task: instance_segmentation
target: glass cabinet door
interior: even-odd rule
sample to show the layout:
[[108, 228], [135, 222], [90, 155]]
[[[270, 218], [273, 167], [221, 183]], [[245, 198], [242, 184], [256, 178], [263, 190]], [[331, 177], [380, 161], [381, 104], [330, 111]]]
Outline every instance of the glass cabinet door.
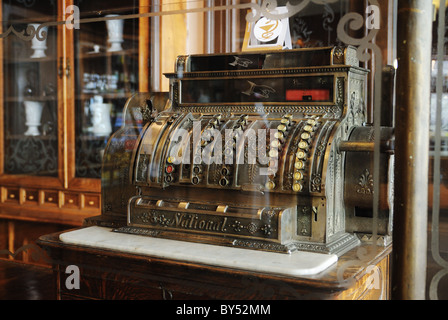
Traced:
[[127, 99], [138, 90], [138, 58], [139, 24], [138, 19], [120, 19], [120, 16], [138, 13], [139, 1], [129, 1], [110, 0], [106, 1], [78, 1], [81, 19], [91, 19], [95, 21], [81, 24], [79, 29], [74, 31], [75, 78], [75, 178], [100, 178], [103, 152], [110, 135], [122, 125], [122, 110]]
[[57, 58], [57, 29], [54, 25], [47, 27], [41, 24], [57, 17], [57, 1], [2, 1], [2, 22], [3, 34], [13, 27], [11, 33], [3, 39], [3, 77], [4, 107], [3, 126], [4, 151], [3, 174], [21, 174], [41, 176], [58, 176], [58, 114], [57, 85], [58, 81]]

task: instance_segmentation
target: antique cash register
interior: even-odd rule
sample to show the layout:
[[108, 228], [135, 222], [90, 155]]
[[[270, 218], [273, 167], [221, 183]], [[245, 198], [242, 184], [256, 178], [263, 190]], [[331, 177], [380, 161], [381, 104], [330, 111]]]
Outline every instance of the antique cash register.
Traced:
[[[368, 121], [366, 106], [368, 71], [360, 67], [354, 47], [332, 47], [327, 48], [286, 50], [272, 52], [178, 56], [174, 73], [166, 74], [170, 82], [170, 95], [141, 93], [130, 98], [124, 109], [124, 126], [111, 137], [105, 150], [102, 177], [102, 215], [87, 220], [87, 225], [110, 226], [116, 232], [257, 250], [286, 253], [300, 250], [341, 255], [364, 240], [371, 239], [372, 232], [377, 232], [380, 244], [389, 244], [391, 236], [391, 180], [393, 153], [393, 127], [383, 127], [378, 136]], [[373, 142], [381, 143], [381, 192], [378, 218], [373, 222]]]

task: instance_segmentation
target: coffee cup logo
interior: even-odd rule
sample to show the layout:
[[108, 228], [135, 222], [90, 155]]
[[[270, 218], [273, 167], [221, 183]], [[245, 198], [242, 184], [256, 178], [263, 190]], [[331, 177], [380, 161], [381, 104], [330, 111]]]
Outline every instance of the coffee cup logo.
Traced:
[[280, 34], [282, 30], [282, 24], [281, 20], [271, 20], [265, 17], [263, 17], [255, 24], [254, 29], [254, 35], [257, 40], [261, 42], [269, 42], [275, 40]]

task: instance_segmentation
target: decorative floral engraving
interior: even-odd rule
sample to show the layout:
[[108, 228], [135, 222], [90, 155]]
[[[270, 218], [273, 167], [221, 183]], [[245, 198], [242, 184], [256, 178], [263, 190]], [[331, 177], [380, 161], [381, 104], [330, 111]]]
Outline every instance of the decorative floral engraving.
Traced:
[[241, 222], [237, 221], [236, 220], [232, 226], [234, 230], [234, 231], [239, 232], [244, 228], [241, 224]]
[[368, 169], [365, 169], [364, 173], [360, 176], [358, 184], [357, 193], [362, 194], [372, 194], [373, 192], [373, 185], [374, 185], [373, 181], [373, 177], [370, 173]]
[[312, 174], [312, 178], [311, 183], [312, 183], [311, 190], [313, 192], [320, 192], [321, 190], [321, 184], [322, 180], [321, 175], [320, 173], [315, 173], [317, 174]]
[[333, 30], [331, 26], [331, 24], [334, 20], [335, 14], [334, 16], [334, 11], [328, 3], [324, 3], [324, 12], [322, 16], [323, 20], [323, 29], [329, 32]]
[[18, 32], [13, 26], [9, 26], [7, 30], [0, 34], [0, 39], [9, 36], [11, 33], [14, 34], [21, 39], [25, 41], [31, 41], [35, 37], [40, 41], [46, 40], [48, 34], [45, 27], [52, 26], [56, 26], [60, 24], [66, 24], [63, 20], [62, 22], [55, 22], [43, 23], [39, 25], [36, 30], [34, 25], [29, 24], [26, 28]]
[[265, 225], [260, 228], [260, 229], [263, 233], [263, 234], [267, 236], [271, 234], [274, 231], [272, 227], [270, 226], [272, 225]]
[[342, 64], [344, 62], [343, 59], [344, 55], [344, 51], [342, 47], [336, 47], [334, 51], [334, 63]]
[[152, 218], [152, 214], [151, 214], [148, 212], [144, 212], [138, 217], [142, 222], [146, 223], [150, 223]]
[[[287, 12], [282, 14], [276, 14], [275, 11], [277, 4], [277, 0], [264, 0], [261, 5], [254, 3], [245, 3], [233, 5], [226, 5], [206, 7], [194, 9], [196, 13], [216, 12], [233, 9], [244, 10], [248, 10], [246, 17], [246, 22], [254, 22], [260, 19], [262, 15], [272, 20], [277, 20], [291, 17], [302, 11], [311, 3], [325, 6], [326, 13], [324, 13], [324, 28], [327, 23], [332, 21], [332, 14], [329, 10], [328, 4], [334, 3], [340, 0], [303, 0], [296, 4], [286, 3]], [[62, 26], [70, 23], [70, 21], [60, 20], [62, 21], [53, 21], [44, 23], [39, 26], [36, 31], [32, 26], [25, 30], [17, 31], [11, 24], [6, 31], [0, 34], [0, 39], [6, 37], [12, 33], [25, 41], [29, 41], [36, 36], [41, 41], [47, 38], [47, 33], [40, 31], [45, 27], [53, 27]], [[103, 21], [125, 19], [124, 20], [179, 14], [186, 14], [194, 11], [190, 9], [182, 10], [170, 10], [149, 12], [145, 13], [121, 15], [118, 17], [109, 17], [87, 18], [79, 19], [78, 24], [91, 23]], [[36, 0], [17, 0], [28, 7], [33, 5]]]
[[53, 176], [57, 175], [57, 140], [53, 139], [43, 140], [32, 136], [28, 136], [19, 140], [14, 144], [8, 144], [5, 148], [5, 172], [11, 174], [27, 174], [48, 175]]
[[[348, 24], [351, 30], [360, 30], [364, 25], [364, 17], [358, 13], [352, 12], [348, 13], [340, 19], [337, 29], [338, 38], [342, 41], [347, 44], [358, 46], [357, 55], [359, 60], [365, 62], [371, 59], [371, 53], [370, 55], [369, 50], [373, 51], [377, 57], [381, 57], [381, 50], [378, 46], [373, 40], [374, 40], [379, 30], [374, 28], [370, 29], [368, 34], [364, 37], [359, 39], [358, 38], [354, 38], [347, 34], [345, 27]], [[377, 1], [370, 0], [371, 3], [378, 6]]]
[[303, 236], [311, 236], [311, 208], [306, 206], [301, 208], [301, 211], [299, 208], [298, 213], [298, 221], [297, 219], [298, 226], [297, 231], [298, 235]]
[[252, 222], [248, 224], [247, 227], [246, 227], [249, 233], [254, 234], [257, 232], [258, 228], [256, 224]]
[[[16, 0], [17, 2], [22, 4], [26, 7], [30, 7], [34, 6], [36, 0]], [[54, 5], [53, 1], [52, 0], [52, 5]]]
[[269, 19], [273, 20], [277, 20], [287, 18], [295, 15], [300, 12], [307, 7], [310, 3], [314, 3], [320, 5], [325, 5], [337, 2], [338, 0], [303, 0], [296, 4], [292, 4], [289, 2], [286, 4], [287, 12], [282, 14], [276, 14], [275, 9], [277, 6], [277, 0], [265, 0], [261, 5], [261, 12], [256, 12], [256, 14], [245, 19], [252, 19], [257, 20], [261, 14]]
[[[372, 52], [375, 56], [374, 63], [374, 70], [376, 70], [373, 80], [374, 86], [373, 94], [374, 98], [373, 131], [379, 133], [380, 129], [382, 90], [382, 75], [381, 71], [383, 66], [382, 51], [374, 41], [379, 31], [380, 21], [380, 11], [375, 9], [379, 9], [379, 4], [377, 0], [368, 0], [369, 5], [366, 9], [366, 14], [370, 16], [365, 19], [361, 14], [353, 12], [347, 14], [340, 19], [337, 28], [337, 37], [346, 44], [357, 46], [357, 56], [360, 62], [368, 62], [372, 57]], [[380, 155], [380, 144], [376, 142], [373, 158], [374, 167], [372, 176], [367, 169], [360, 177], [357, 190], [358, 194], [373, 194], [373, 203], [379, 203], [379, 182], [380, 175], [379, 171]], [[367, 255], [363, 254], [362, 248], [358, 248], [357, 257], [359, 258], [347, 262], [338, 269], [337, 277], [341, 281], [345, 280], [344, 275], [345, 270], [353, 265], [358, 265], [362, 261], [367, 261], [375, 256], [376, 240], [372, 242], [373, 249]], [[348, 34], [346, 29], [359, 30], [365, 26], [369, 32], [362, 38], [353, 38]], [[372, 226], [378, 223], [377, 219], [372, 219]], [[376, 231], [372, 236], [375, 240], [378, 235]], [[369, 20], [372, 16], [375, 20], [374, 24]], [[377, 211], [373, 216], [377, 217]]]
[[[255, 223], [251, 222], [249, 223], [245, 226], [239, 221], [236, 220], [232, 226], [234, 231], [236, 232], [240, 232], [244, 229], [245, 229], [251, 234], [255, 234], [259, 229], [257, 225]], [[265, 236], [266, 235], [270, 233], [270, 229], [269, 232], [269, 233], [264, 232]]]

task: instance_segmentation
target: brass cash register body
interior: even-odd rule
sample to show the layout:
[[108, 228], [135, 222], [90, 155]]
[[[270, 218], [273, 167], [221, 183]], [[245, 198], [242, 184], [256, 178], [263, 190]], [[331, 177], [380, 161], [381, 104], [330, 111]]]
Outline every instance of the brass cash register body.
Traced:
[[[102, 196], [103, 208], [101, 216], [89, 219], [89, 223], [114, 227], [115, 231], [157, 237], [286, 253], [298, 250], [341, 254], [359, 244], [360, 239], [369, 239], [372, 233], [373, 149], [374, 132], [372, 126], [366, 124], [366, 77], [368, 71], [360, 67], [353, 47], [328, 48], [288, 50], [274, 52], [178, 56], [174, 73], [165, 75], [170, 79], [170, 92], [166, 100], [163, 94], [140, 93], [129, 99], [124, 109], [125, 125], [110, 138], [104, 157], [102, 180]], [[389, 242], [391, 233], [390, 189], [391, 155], [384, 151], [381, 155], [381, 204], [376, 229], [383, 244]], [[384, 145], [391, 142], [392, 128], [382, 128], [380, 135]]]

